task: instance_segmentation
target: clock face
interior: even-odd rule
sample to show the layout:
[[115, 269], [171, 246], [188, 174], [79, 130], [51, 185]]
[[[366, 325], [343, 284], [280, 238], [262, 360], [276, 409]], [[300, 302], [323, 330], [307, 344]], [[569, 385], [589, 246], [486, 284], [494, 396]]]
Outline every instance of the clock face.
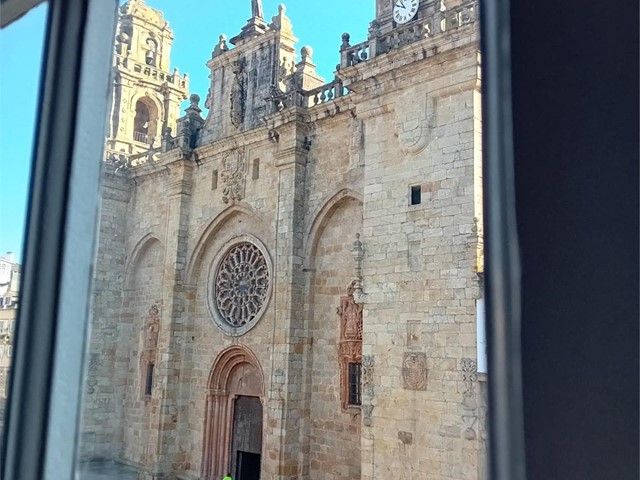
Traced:
[[393, 17], [397, 24], [404, 24], [410, 21], [414, 17], [417, 12], [419, 4], [419, 0], [395, 0], [393, 12]]

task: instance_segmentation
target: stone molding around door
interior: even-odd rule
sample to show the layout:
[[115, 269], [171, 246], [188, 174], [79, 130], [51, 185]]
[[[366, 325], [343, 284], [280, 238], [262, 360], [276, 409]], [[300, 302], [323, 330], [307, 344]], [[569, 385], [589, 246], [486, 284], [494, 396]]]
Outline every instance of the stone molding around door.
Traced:
[[202, 466], [202, 478], [207, 480], [220, 478], [227, 473], [231, 465], [230, 453], [233, 427], [233, 412], [235, 399], [239, 396], [251, 396], [263, 399], [265, 394], [264, 377], [261, 367], [257, 358], [246, 346], [236, 345], [227, 348], [220, 353], [214, 362], [207, 385], [204, 429]]

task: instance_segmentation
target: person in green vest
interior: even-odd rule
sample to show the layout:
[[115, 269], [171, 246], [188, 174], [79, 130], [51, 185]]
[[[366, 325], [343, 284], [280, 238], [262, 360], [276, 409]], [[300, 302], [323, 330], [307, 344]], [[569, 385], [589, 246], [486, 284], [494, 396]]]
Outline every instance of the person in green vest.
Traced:
[[231, 475], [230, 473], [226, 473], [228, 474], [221, 480], [233, 480]]

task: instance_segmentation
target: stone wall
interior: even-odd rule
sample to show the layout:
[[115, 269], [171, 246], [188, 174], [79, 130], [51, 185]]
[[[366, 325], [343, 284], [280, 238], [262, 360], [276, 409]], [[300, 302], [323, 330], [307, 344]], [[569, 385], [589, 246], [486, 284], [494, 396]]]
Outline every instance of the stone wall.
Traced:
[[116, 352], [119, 339], [119, 322], [123, 299], [126, 256], [126, 215], [127, 205], [131, 197], [131, 186], [125, 178], [114, 175], [113, 169], [106, 166], [104, 174], [97, 251], [93, 280], [91, 307], [92, 325], [91, 323], [83, 406], [82, 427], [80, 455], [81, 459], [98, 459], [119, 457], [121, 450], [121, 429], [123, 389], [129, 370], [118, 364]]
[[[476, 51], [470, 49], [449, 59], [446, 74], [438, 75], [438, 66], [428, 60], [392, 83], [383, 91], [374, 92], [358, 106], [359, 115], [365, 118], [365, 160], [363, 242], [365, 250], [364, 271], [365, 308], [364, 313], [364, 354], [371, 356], [374, 366], [372, 376], [373, 392], [365, 400], [370, 426], [363, 428], [363, 478], [478, 478], [478, 463], [477, 388], [475, 378], [476, 338], [476, 300], [480, 295], [477, 267], [477, 241], [474, 203], [476, 179], [474, 117], [477, 83]], [[418, 187], [420, 204], [411, 205], [411, 187]]]
[[125, 291], [119, 328], [118, 356], [117, 363], [128, 372], [123, 393], [123, 407], [124, 413], [121, 426], [123, 439], [122, 454], [126, 460], [135, 464], [152, 464], [155, 459], [154, 443], [153, 438], [157, 436], [157, 416], [159, 408], [159, 397], [157, 392], [149, 398], [145, 394], [146, 370], [141, 358], [144, 347], [144, 333], [145, 322], [152, 308], [162, 309], [164, 245], [157, 239], [149, 239], [141, 247], [127, 275], [127, 290]]
[[313, 270], [309, 298], [312, 346], [310, 420], [311, 424], [310, 447], [310, 480], [360, 478], [360, 409], [355, 406], [343, 411], [341, 402], [338, 354], [340, 297], [347, 295], [347, 289], [354, 276], [354, 261], [351, 254], [351, 246], [362, 225], [362, 206], [358, 200], [345, 196], [326, 216], [313, 253]]

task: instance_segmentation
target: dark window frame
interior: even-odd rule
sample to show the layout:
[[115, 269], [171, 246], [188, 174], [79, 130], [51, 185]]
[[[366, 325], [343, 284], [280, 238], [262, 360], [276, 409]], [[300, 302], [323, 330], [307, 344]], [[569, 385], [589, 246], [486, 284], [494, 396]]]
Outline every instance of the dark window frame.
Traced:
[[361, 380], [362, 366], [361, 362], [349, 362], [347, 365], [348, 398], [348, 406], [361, 406], [362, 402], [362, 391]]
[[145, 380], [144, 387], [144, 397], [152, 397], [152, 392], [154, 385], [154, 375], [155, 365], [152, 361], [146, 364], [144, 382]]
[[410, 206], [414, 206], [419, 205], [422, 203], [422, 192], [421, 185], [411, 185], [409, 191], [409, 202]]
[[[99, 185], [104, 134], [111, 89], [111, 56], [118, 0], [49, 0], [39, 99], [40, 108], [36, 128], [25, 241], [21, 294], [14, 340], [15, 348], [10, 376], [1, 460], [2, 478], [29, 480], [73, 479], [75, 475], [77, 439], [85, 364], [84, 360], [91, 275], [98, 216]], [[3, 27], [27, 12], [39, 2], [3, 0], [1, 22]]]

